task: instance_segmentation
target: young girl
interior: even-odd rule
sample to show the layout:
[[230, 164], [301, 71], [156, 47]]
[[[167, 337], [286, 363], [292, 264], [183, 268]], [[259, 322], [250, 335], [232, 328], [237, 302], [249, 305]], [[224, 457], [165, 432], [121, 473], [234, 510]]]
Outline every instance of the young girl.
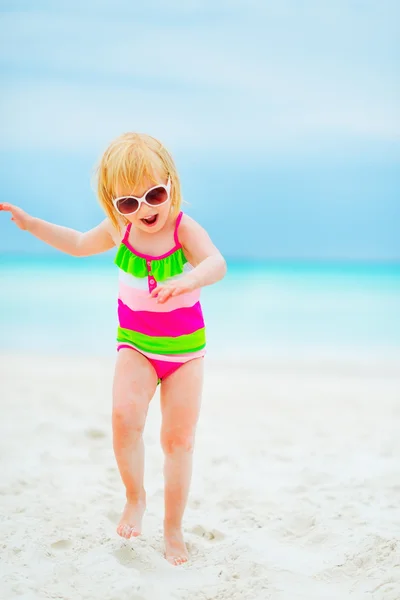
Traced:
[[180, 182], [172, 157], [159, 141], [147, 135], [128, 132], [113, 141], [103, 155], [98, 170], [98, 195], [107, 218], [92, 230], [83, 233], [35, 218], [13, 205], [1, 202], [0, 210], [9, 211], [16, 225], [59, 250], [75, 256], [86, 256], [104, 252], [118, 245], [115, 262], [119, 269], [117, 356], [113, 386], [113, 446], [120, 474], [126, 490], [126, 504], [116, 532], [125, 539], [139, 535], [146, 504], [146, 493], [143, 485], [144, 467], [144, 449], [142, 436], [149, 404], [160, 382], [162, 418], [161, 442], [164, 453], [165, 500], [164, 533], [166, 559], [176, 565], [187, 561], [188, 555], [182, 533], [182, 520], [189, 492], [195, 431], [200, 409], [205, 348], [205, 329], [199, 297], [201, 287], [215, 283], [225, 275], [226, 263], [203, 228], [180, 210], [181, 201]]

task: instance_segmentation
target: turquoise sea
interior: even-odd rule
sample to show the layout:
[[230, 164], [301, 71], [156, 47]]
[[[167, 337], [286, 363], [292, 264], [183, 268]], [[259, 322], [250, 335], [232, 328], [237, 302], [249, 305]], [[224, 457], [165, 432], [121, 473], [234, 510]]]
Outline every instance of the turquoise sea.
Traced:
[[[400, 264], [353, 264], [228, 261], [228, 276], [221, 282], [202, 291], [204, 313], [206, 318], [209, 356], [216, 358], [245, 356], [250, 361], [255, 357], [285, 353], [327, 353], [336, 356], [400, 352]], [[85, 355], [90, 354], [110, 356], [115, 352], [117, 269], [113, 263], [113, 253], [98, 257], [76, 258], [63, 255], [13, 257], [0, 254], [0, 351]]]

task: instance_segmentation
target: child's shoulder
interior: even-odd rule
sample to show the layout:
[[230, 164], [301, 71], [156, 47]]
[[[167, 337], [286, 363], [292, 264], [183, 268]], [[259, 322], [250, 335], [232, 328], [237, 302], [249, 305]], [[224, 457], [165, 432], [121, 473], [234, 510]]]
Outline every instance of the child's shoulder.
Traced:
[[201, 227], [200, 224], [187, 214], [182, 211], [181, 217], [178, 216], [178, 230], [179, 238], [187, 236], [192, 235]]
[[109, 218], [104, 219], [103, 224], [109, 235], [112, 239], [116, 246], [120, 245], [124, 236], [126, 227], [126, 225], [118, 220], [118, 227], [115, 227]]
[[[179, 222], [179, 230], [185, 230], [192, 231], [196, 229], [201, 228], [201, 225], [195, 220], [186, 213], [182, 211], [182, 215]], [[179, 220], [179, 215], [178, 218]]]
[[178, 232], [178, 237], [180, 242], [184, 247], [197, 238], [201, 237], [205, 233], [205, 229], [195, 220], [191, 217], [185, 213], [183, 213], [179, 223]]

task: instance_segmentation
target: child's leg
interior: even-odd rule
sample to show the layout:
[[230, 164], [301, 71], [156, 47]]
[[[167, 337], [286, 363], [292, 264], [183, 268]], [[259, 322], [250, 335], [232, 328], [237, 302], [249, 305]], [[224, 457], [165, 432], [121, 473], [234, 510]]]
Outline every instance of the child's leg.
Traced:
[[192, 458], [195, 435], [195, 431], [200, 409], [203, 378], [203, 359], [194, 359], [183, 365], [163, 381], [161, 385], [161, 397], [162, 419], [161, 441], [165, 456], [164, 474], [165, 478], [165, 510], [164, 529], [167, 560], [173, 564], [180, 564], [187, 561], [188, 556], [182, 533], [182, 519], [188, 496], [192, 470]]
[[141, 534], [141, 523], [145, 507], [146, 497], [143, 485], [144, 467], [144, 448], [142, 436], [149, 404], [157, 386], [157, 377], [154, 369], [146, 358], [135, 350], [127, 349], [122, 349], [118, 352], [113, 387], [113, 412], [112, 417], [114, 450], [121, 477], [126, 489], [126, 506], [117, 529], [118, 534], [126, 538]]

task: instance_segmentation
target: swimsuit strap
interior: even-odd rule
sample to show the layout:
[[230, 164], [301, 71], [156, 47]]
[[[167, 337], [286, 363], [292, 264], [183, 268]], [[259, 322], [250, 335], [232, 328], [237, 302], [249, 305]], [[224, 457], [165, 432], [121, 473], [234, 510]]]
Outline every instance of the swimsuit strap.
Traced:
[[[133, 223], [129, 223], [125, 230], [124, 236], [121, 242], [126, 246], [135, 254], [142, 257], [147, 258], [155, 258], [140, 253], [135, 250], [132, 246], [129, 241], [129, 234]], [[174, 235], [175, 247], [170, 251], [160, 257], [156, 258], [162, 258], [170, 254], [174, 251], [181, 247], [178, 237], [178, 230], [183, 214], [182, 210], [178, 216], [175, 224]]]
[[127, 242], [128, 240], [129, 235], [132, 224], [133, 223], [129, 222], [125, 230], [125, 233], [122, 242], [123, 243]]
[[181, 246], [181, 245], [178, 238], [178, 230], [183, 214], [183, 212], [181, 211], [178, 216], [176, 221], [174, 233], [174, 237], [175, 245], [177, 246]]

